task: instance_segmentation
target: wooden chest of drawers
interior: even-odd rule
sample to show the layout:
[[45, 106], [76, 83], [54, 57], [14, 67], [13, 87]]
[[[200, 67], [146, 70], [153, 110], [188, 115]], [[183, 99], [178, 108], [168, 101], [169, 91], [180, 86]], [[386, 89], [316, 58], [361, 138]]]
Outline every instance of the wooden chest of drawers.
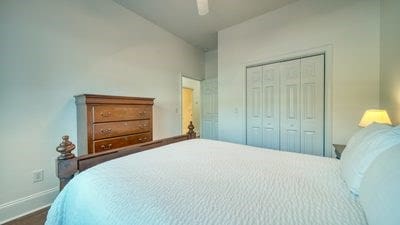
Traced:
[[77, 111], [78, 143], [78, 154], [90, 154], [144, 142], [152, 141], [153, 132], [152, 127], [152, 109], [154, 98], [144, 98], [116, 96], [94, 95], [84, 94], [75, 96]]

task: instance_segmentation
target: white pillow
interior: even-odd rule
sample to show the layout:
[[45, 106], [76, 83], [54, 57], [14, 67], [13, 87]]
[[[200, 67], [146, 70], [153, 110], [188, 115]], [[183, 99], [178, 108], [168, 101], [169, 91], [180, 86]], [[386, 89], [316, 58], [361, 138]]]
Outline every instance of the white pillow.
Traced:
[[359, 130], [351, 137], [346, 146], [346, 147], [341, 155], [341, 159], [342, 175], [343, 177], [343, 171], [349, 170], [347, 169], [352, 166], [354, 151], [354, 149], [358, 147], [363, 141], [365, 137], [372, 136], [376, 134], [374, 133], [380, 132], [391, 129], [391, 127], [387, 125], [383, 124], [375, 123], [373, 123], [368, 126]]
[[365, 213], [369, 225], [400, 225], [400, 215], [399, 211], [400, 203], [400, 145], [396, 145], [378, 156], [367, 170], [360, 187], [360, 201]]
[[350, 147], [353, 145], [359, 144], [362, 140], [364, 136], [372, 132], [383, 129], [392, 128], [388, 125], [374, 122], [372, 123], [366, 127], [361, 129], [354, 134], [350, 139], [346, 147]]
[[361, 182], [367, 169], [371, 164], [377, 156], [378, 156], [383, 152], [400, 143], [400, 126], [390, 129], [385, 129], [374, 132], [369, 134], [365, 136], [363, 140], [358, 146], [353, 149], [351, 160], [351, 165], [349, 164], [342, 168], [342, 175], [348, 186], [350, 190], [353, 194], [358, 195]]

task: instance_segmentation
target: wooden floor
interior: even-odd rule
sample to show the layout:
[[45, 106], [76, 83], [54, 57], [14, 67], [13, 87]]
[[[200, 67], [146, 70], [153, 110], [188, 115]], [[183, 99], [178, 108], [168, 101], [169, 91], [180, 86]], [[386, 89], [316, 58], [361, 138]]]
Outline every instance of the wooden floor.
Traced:
[[17, 219], [4, 224], [5, 225], [43, 225], [45, 222], [47, 214], [49, 208], [47, 206], [46, 208], [42, 209], [27, 215]]

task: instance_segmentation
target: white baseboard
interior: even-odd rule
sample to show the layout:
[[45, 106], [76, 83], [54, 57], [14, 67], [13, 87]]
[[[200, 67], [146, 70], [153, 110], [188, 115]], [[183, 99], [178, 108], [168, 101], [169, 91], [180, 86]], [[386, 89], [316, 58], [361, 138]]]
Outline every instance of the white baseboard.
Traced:
[[59, 191], [59, 187], [55, 187], [50, 189], [33, 194], [10, 202], [5, 203], [0, 205], [0, 224], [2, 224], [23, 216], [46, 207], [50, 205], [53, 202]]

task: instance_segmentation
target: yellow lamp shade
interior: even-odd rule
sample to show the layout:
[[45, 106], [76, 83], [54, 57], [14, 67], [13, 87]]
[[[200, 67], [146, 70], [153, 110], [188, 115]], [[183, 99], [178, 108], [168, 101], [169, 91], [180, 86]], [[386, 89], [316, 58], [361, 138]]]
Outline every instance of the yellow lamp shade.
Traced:
[[369, 125], [374, 122], [378, 123], [387, 124], [391, 125], [392, 124], [390, 119], [386, 111], [387, 110], [383, 110], [371, 109], [365, 112], [359, 124], [360, 127], [365, 127]]

